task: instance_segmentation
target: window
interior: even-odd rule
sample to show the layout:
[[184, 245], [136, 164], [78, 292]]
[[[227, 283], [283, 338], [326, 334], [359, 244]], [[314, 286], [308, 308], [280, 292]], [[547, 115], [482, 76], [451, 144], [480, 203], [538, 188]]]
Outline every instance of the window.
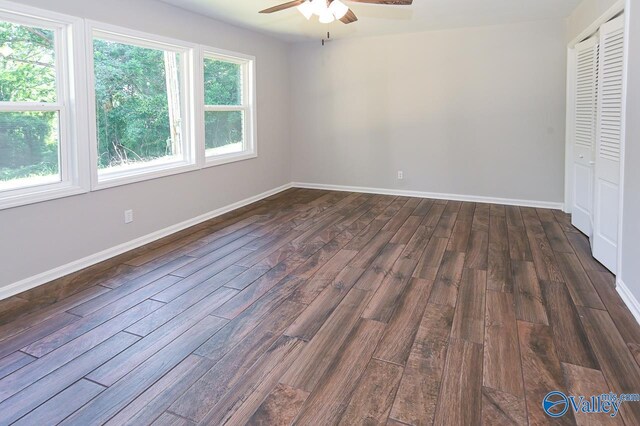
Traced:
[[71, 115], [68, 41], [71, 34], [71, 23], [45, 19], [39, 19], [0, 9], [0, 207], [7, 207], [73, 193], [81, 192], [78, 183], [78, 173], [74, 159], [77, 154], [71, 137], [73, 133]]
[[92, 33], [93, 80], [95, 101], [95, 165], [98, 186], [107, 186], [141, 180], [181, 171], [195, 166], [195, 159], [190, 130], [190, 109], [191, 103], [189, 87], [192, 52], [191, 47], [151, 36], [130, 33], [124, 34], [94, 27]]
[[7, 208], [256, 157], [255, 58], [105, 24], [94, 22], [0, 0], [0, 209]]
[[255, 152], [253, 84], [253, 58], [232, 56], [225, 54], [205, 52], [203, 67], [204, 71], [204, 138], [206, 159], [208, 164], [217, 164], [235, 160], [255, 157]]

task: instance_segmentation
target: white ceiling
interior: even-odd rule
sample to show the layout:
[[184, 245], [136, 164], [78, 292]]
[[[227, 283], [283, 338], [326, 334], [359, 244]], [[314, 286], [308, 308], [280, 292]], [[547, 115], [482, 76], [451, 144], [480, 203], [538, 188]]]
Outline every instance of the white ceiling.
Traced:
[[258, 14], [260, 10], [283, 3], [289, 0], [161, 0], [167, 3], [198, 13], [237, 25], [268, 33], [288, 41], [298, 41], [321, 38], [329, 30], [333, 38], [378, 35], [463, 27], [488, 25], [567, 17], [581, 0], [415, 0], [411, 6], [391, 6], [356, 3], [344, 0], [360, 20], [348, 25], [338, 22], [326, 25], [317, 22], [317, 16], [308, 21], [294, 8], [270, 14]]

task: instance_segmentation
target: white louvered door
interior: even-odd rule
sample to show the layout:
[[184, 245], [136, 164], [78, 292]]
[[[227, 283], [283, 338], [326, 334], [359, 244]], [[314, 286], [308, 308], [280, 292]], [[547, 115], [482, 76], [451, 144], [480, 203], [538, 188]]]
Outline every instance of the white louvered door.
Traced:
[[573, 195], [572, 224], [588, 236], [592, 236], [593, 218], [593, 198], [596, 131], [597, 98], [598, 60], [598, 37], [597, 35], [575, 46], [575, 70], [576, 68], [574, 95], [573, 163]]
[[624, 26], [624, 18], [621, 16], [604, 24], [600, 29], [600, 43], [597, 114], [595, 172], [594, 203], [594, 223], [592, 247], [594, 257], [610, 270], [616, 274], [618, 234], [621, 148], [623, 101]]

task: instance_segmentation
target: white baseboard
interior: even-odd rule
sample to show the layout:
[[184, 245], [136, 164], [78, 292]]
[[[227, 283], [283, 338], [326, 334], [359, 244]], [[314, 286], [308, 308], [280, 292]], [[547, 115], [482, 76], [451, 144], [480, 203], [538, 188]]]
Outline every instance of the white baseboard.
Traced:
[[501, 204], [508, 205], [553, 209], [563, 210], [564, 204], [552, 202], [542, 201], [499, 198], [454, 194], [426, 192], [417, 191], [377, 188], [350, 186], [309, 183], [293, 182], [292, 186], [297, 188], [318, 189], [341, 191], [369, 193], [376, 194], [438, 199], [445, 200], [463, 201], [483, 203]]
[[640, 324], [640, 303], [635, 297], [629, 289], [623, 282], [621, 279], [616, 279], [616, 289], [623, 301], [627, 306], [638, 323]]
[[209, 212], [199, 216], [165, 228], [80, 259], [0, 288], [0, 300], [7, 298], [72, 273], [106, 260], [159, 239], [218, 216], [276, 194], [292, 187], [291, 182], [284, 185]]
[[[209, 212], [204, 214], [102, 251], [0, 288], [0, 300], [7, 298], [116, 256], [210, 219], [276, 194], [292, 187], [301, 188], [356, 192], [425, 198], [500, 204], [531, 207], [558, 209], [562, 210], [564, 204], [551, 202], [462, 195], [376, 188], [308, 183], [292, 182]], [[638, 323], [640, 323], [640, 303], [622, 281], [618, 279], [616, 288], [623, 301], [628, 307]]]
[[[390, 195], [486, 203], [557, 209], [562, 209], [564, 204], [550, 202], [463, 195], [377, 188], [292, 182], [256, 195], [185, 221], [154, 232], [91, 255], [0, 288], [0, 300], [20, 293], [98, 263], [149, 243], [233, 210], [263, 199], [292, 187], [368, 193]], [[640, 305], [633, 299], [636, 307], [635, 311], [630, 307], [636, 318], [640, 320]], [[629, 292], [629, 296], [623, 296], [626, 302], [628, 297], [632, 297]]]

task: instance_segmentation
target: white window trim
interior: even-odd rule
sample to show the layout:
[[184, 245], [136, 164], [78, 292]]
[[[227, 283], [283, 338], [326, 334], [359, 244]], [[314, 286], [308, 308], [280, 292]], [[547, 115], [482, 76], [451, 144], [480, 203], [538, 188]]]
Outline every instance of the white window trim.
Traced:
[[46, 28], [56, 32], [56, 70], [58, 99], [57, 103], [25, 102], [0, 102], [0, 111], [57, 111], [59, 115], [59, 142], [60, 162], [59, 166], [61, 181], [47, 184], [38, 184], [0, 191], [0, 210], [4, 209], [89, 192], [87, 151], [78, 141], [86, 138], [86, 119], [83, 115], [86, 108], [84, 69], [83, 64], [84, 23], [82, 19], [0, 0], [0, 20]]
[[[198, 169], [198, 148], [195, 143], [195, 115], [193, 110], [194, 100], [194, 60], [198, 46], [195, 44], [126, 28], [89, 20], [86, 20], [86, 51], [87, 63], [89, 110], [91, 187], [93, 191], [182, 173]], [[183, 117], [183, 137], [184, 159], [180, 160], [155, 161], [125, 170], [100, 173], [98, 167], [98, 148], [97, 125], [95, 102], [95, 81], [93, 55], [93, 39], [96, 34], [101, 38], [123, 43], [156, 49], [162, 49], [179, 53], [184, 55], [182, 74], [181, 100]]]
[[[30, 111], [46, 111], [62, 109], [60, 128], [60, 166], [62, 181], [0, 191], [0, 210], [81, 194], [96, 190], [178, 174], [258, 157], [257, 132], [256, 60], [254, 56], [138, 31], [24, 5], [5, 0], [0, 0], [0, 19], [49, 28], [60, 28], [60, 35], [57, 39], [59, 55], [58, 90], [65, 95], [60, 97], [57, 104], [37, 103], [11, 103], [11, 107], [0, 104], [0, 112], [20, 108]], [[113, 172], [113, 179], [98, 181], [96, 120], [93, 61], [93, 38], [94, 30], [123, 36], [122, 42], [131, 43], [131, 39], [150, 42], [149, 47], [160, 47], [178, 49], [185, 54], [183, 93], [185, 151], [189, 149], [188, 161], [160, 162], [137, 168], [118, 175]], [[246, 63], [245, 82], [247, 101], [246, 107], [250, 117], [245, 116], [245, 127], [246, 149], [242, 152], [206, 157], [204, 136], [204, 55]]]
[[[256, 88], [256, 58], [253, 56], [207, 46], [201, 46], [201, 54], [199, 58], [199, 80], [200, 87], [198, 104], [201, 110], [197, 112], [201, 118], [199, 139], [202, 145], [197, 149], [204, 157], [201, 161], [202, 167], [210, 167], [256, 158], [258, 154], [257, 147], [257, 120], [256, 107], [257, 103]], [[204, 98], [204, 59], [218, 59], [239, 64], [243, 67], [243, 106], [206, 106]], [[240, 111], [244, 112], [243, 130], [245, 149], [241, 152], [218, 155], [206, 155], [205, 140], [205, 124], [204, 115], [205, 111]]]

